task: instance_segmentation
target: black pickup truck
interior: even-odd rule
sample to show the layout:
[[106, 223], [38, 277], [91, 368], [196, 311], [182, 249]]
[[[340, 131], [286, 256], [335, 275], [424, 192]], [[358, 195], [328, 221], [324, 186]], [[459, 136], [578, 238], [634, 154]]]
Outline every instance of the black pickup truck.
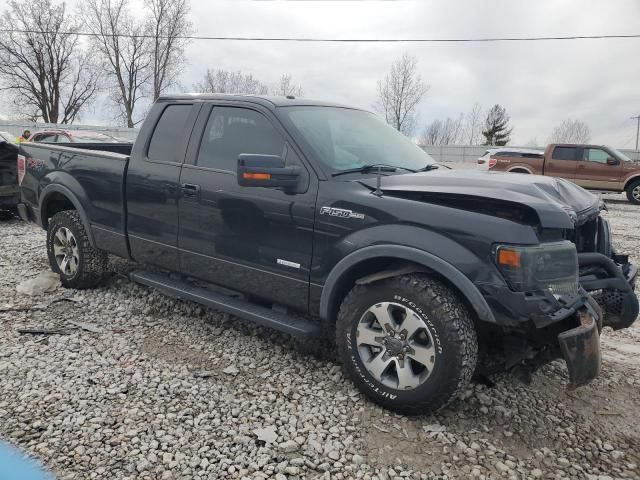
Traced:
[[440, 169], [427, 154], [371, 113], [354, 108], [300, 99], [225, 95], [167, 96], [155, 103], [129, 155], [61, 146], [22, 144], [18, 162], [21, 199], [18, 209], [22, 218], [47, 228], [47, 249], [51, 266], [67, 288], [88, 288], [97, 285], [104, 276], [107, 253], [130, 259], [140, 266], [130, 274], [132, 280], [310, 340], [332, 331], [346, 374], [373, 400], [393, 410], [414, 415], [446, 405], [476, 375], [509, 370], [525, 381], [543, 364], [562, 357], [567, 362], [570, 388], [585, 384], [598, 375], [600, 367], [599, 333], [603, 326], [627, 328], [638, 316], [638, 301], [633, 291], [637, 268], [613, 248], [608, 222], [599, 215], [604, 205], [596, 196], [569, 182], [545, 177]]

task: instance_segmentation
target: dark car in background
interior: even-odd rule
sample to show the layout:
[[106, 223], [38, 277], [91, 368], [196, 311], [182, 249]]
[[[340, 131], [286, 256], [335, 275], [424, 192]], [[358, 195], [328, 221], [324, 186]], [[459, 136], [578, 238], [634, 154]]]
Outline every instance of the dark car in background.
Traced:
[[6, 135], [0, 135], [0, 211], [14, 210], [18, 202], [17, 157], [18, 151], [18, 145], [11, 140], [7, 140]]

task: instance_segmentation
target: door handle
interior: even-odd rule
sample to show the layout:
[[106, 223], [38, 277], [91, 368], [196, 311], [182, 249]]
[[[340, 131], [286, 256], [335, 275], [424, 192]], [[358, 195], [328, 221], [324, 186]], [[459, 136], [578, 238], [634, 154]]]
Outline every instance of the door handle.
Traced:
[[585, 167], [586, 169], [585, 165], [578, 165], [578, 168], [584, 169]]
[[188, 197], [193, 197], [197, 196], [200, 191], [200, 185], [192, 184], [188, 183], [184, 183], [180, 186], [182, 187], [183, 196]]

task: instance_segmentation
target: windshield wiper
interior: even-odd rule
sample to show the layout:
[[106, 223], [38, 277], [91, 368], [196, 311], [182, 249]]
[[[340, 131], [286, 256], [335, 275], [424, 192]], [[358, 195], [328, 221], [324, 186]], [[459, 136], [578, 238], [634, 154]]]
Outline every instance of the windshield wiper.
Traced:
[[399, 169], [400, 169], [414, 173], [417, 171], [415, 170], [404, 167], [392, 165], [382, 164], [373, 164], [371, 165], [366, 165], [359, 167], [345, 170], [338, 172], [333, 173], [332, 177], [353, 173], [359, 173], [382, 172], [394, 172]]
[[422, 168], [417, 171], [420, 172], [425, 172], [434, 170], [439, 169], [441, 165], [440, 165], [433, 163], [431, 164], [429, 164]]

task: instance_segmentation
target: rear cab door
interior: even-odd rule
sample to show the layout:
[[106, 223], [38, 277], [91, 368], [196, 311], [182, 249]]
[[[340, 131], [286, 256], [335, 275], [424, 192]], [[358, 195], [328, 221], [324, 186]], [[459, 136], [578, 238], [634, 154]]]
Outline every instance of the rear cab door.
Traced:
[[545, 158], [544, 169], [544, 175], [567, 179], [575, 182], [577, 166], [581, 160], [582, 148], [570, 145], [556, 145], [551, 148], [551, 150]]
[[581, 161], [578, 163], [575, 182], [582, 187], [603, 190], [622, 190], [622, 164], [619, 160], [614, 164], [609, 164], [607, 159], [611, 158], [615, 159], [614, 155], [603, 148], [597, 147], [585, 147], [583, 149]]
[[178, 202], [181, 191], [179, 181], [187, 147], [197, 116], [202, 104], [195, 101], [159, 101], [153, 107], [138, 136], [142, 141], [134, 143], [126, 179], [126, 204], [127, 230], [131, 257], [138, 262], [154, 265], [176, 271], [179, 271], [178, 238]]

